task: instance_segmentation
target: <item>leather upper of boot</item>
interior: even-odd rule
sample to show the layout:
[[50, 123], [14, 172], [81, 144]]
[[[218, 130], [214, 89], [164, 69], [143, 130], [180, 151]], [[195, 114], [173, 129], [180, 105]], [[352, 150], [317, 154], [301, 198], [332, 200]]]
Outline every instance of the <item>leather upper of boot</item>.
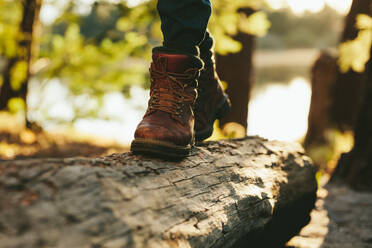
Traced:
[[181, 54], [170, 54], [158, 52], [153, 54], [153, 61], [150, 68], [151, 87], [150, 88], [150, 97], [147, 111], [142, 120], [137, 127], [135, 134], [135, 138], [148, 139], [163, 142], [167, 142], [175, 145], [186, 146], [193, 143], [194, 129], [194, 121], [193, 108], [197, 95], [197, 79], [199, 75], [200, 66], [195, 65], [194, 58]]
[[206, 65], [204, 69], [201, 72], [198, 82], [198, 98], [196, 101], [194, 109], [195, 119], [195, 131], [201, 131], [206, 129], [209, 127], [213, 117], [213, 113], [216, 109], [219, 103], [224, 100], [224, 92], [222, 86], [215, 69], [214, 65]]

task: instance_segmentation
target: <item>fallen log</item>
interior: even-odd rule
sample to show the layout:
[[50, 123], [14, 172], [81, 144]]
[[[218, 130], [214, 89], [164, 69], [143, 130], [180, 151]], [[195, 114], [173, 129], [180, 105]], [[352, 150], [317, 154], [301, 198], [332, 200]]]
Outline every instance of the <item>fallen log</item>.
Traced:
[[243, 139], [205, 143], [194, 150], [192, 156], [179, 162], [144, 157], [127, 153], [98, 158], [38, 159], [0, 162], [0, 247], [55, 247], [59, 248], [74, 247], [106, 248], [127, 247], [225, 247], [271, 247], [275, 244], [283, 243], [296, 234], [309, 220], [309, 214], [314, 205], [317, 186], [312, 165], [299, 145], [266, 140], [256, 137], [248, 137]]

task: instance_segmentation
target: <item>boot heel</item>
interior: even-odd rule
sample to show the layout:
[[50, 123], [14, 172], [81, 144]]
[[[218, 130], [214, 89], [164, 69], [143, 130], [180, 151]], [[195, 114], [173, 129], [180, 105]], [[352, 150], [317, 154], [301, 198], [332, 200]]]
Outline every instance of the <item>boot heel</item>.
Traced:
[[217, 106], [211, 117], [211, 121], [206, 129], [198, 131], [195, 132], [195, 140], [198, 142], [202, 141], [206, 139], [212, 135], [213, 131], [213, 126], [216, 119], [221, 119], [226, 116], [226, 114], [230, 111], [231, 105], [231, 104], [227, 95], [225, 94], [223, 99]]

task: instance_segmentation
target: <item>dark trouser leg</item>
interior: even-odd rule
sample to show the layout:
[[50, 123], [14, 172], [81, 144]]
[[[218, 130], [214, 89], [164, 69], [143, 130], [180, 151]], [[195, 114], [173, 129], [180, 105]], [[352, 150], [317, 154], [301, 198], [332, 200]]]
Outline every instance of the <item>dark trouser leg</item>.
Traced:
[[163, 48], [167, 48], [176, 52], [186, 53], [196, 55], [198, 55], [198, 48], [206, 36], [206, 31], [210, 15], [211, 15], [211, 4], [209, 0], [158, 0], [158, 11], [163, 25], [161, 26], [164, 38]]

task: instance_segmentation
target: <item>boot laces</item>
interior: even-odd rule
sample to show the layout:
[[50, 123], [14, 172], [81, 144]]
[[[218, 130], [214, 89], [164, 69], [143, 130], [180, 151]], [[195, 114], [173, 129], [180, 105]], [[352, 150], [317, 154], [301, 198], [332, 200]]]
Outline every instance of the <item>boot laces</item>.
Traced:
[[[151, 86], [150, 90], [150, 94], [149, 107], [146, 115], [150, 114], [157, 110], [169, 113], [175, 118], [180, 119], [183, 107], [185, 103], [194, 104], [196, 98], [196, 94], [191, 91], [186, 91], [184, 90], [190, 87], [197, 87], [193, 85], [199, 73], [199, 69], [195, 68], [188, 69], [183, 73], [175, 73], [166, 71], [167, 65], [167, 60], [160, 60], [160, 66], [161, 64], [160, 70], [156, 69], [153, 64], [150, 68]], [[160, 84], [159, 81], [161, 80], [166, 80], [170, 83], [164, 84]]]

